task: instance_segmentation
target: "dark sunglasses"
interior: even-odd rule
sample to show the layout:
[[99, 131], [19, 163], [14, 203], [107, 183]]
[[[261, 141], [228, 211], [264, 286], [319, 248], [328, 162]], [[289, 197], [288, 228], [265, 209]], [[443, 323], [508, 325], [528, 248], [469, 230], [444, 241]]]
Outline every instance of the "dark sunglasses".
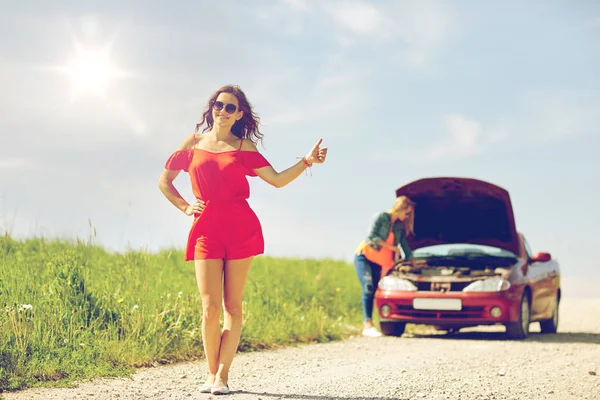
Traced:
[[219, 101], [215, 101], [213, 106], [215, 110], [221, 111], [224, 108], [227, 113], [232, 114], [237, 110], [237, 106], [233, 104], [226, 104], [226, 106], [223, 102]]

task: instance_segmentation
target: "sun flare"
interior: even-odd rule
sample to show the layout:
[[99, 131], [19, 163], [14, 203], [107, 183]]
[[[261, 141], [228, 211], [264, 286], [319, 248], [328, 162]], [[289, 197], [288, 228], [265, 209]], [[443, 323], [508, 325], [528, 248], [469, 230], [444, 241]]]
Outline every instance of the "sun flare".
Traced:
[[109, 84], [116, 75], [116, 72], [112, 65], [107, 51], [92, 51], [81, 49], [71, 63], [67, 65], [67, 71], [71, 77], [74, 88], [77, 92], [85, 92], [97, 94], [105, 94]]
[[105, 96], [111, 82], [118, 74], [111, 62], [109, 53], [107, 49], [97, 50], [91, 50], [78, 47], [76, 56], [65, 66], [65, 72], [70, 76], [74, 91], [77, 93], [88, 93]]
[[112, 40], [99, 35], [100, 27], [96, 21], [87, 21], [83, 27], [81, 36], [71, 32], [72, 46], [68, 53], [60, 56], [61, 60], [57, 63], [34, 66], [35, 69], [60, 76], [61, 83], [69, 86], [58, 88], [54, 96], [58, 99], [64, 99], [67, 109], [74, 114], [81, 110], [87, 113], [81, 117], [88, 119], [102, 116], [102, 118], [116, 118], [128, 125], [131, 132], [137, 136], [143, 136], [147, 131], [148, 124], [131, 103], [134, 99], [129, 98], [127, 90], [128, 80], [140, 78], [138, 73], [133, 70], [120, 68], [119, 62], [114, 57], [113, 47], [117, 38], [116, 34], [112, 34]]
[[87, 94], [106, 97], [109, 89], [114, 80], [125, 76], [126, 74], [115, 67], [111, 59], [110, 52], [110, 46], [105, 46], [99, 49], [87, 48], [77, 44], [75, 53], [69, 61], [59, 69], [70, 78], [73, 90], [75, 96]]

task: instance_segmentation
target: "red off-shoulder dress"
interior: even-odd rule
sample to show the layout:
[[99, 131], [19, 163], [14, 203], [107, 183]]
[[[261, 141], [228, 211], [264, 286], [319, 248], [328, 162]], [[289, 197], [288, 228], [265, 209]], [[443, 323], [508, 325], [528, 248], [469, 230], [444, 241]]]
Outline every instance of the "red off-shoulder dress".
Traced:
[[271, 164], [258, 152], [241, 150], [242, 140], [238, 149], [221, 152], [213, 152], [196, 148], [176, 151], [166, 161], [165, 168], [169, 170], [182, 170], [189, 173], [193, 194], [206, 203], [202, 214], [196, 214], [189, 233], [184, 257], [185, 261], [197, 259], [242, 259], [264, 253], [264, 240], [261, 225], [256, 215], [247, 202], [250, 192], [249, 184], [246, 176], [257, 176], [254, 170]]

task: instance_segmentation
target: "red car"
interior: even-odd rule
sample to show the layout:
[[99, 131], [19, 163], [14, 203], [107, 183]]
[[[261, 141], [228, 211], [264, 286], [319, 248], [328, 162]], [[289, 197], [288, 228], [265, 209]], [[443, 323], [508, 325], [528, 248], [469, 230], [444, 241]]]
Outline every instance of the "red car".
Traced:
[[415, 235], [408, 239], [415, 256], [412, 261], [399, 262], [381, 278], [375, 296], [375, 302], [379, 313], [381, 330], [384, 335], [402, 336], [406, 323], [433, 325], [438, 329], [456, 331], [464, 327], [501, 324], [505, 326], [507, 338], [522, 339], [528, 337], [530, 322], [539, 322], [543, 333], [553, 333], [557, 331], [561, 293], [559, 264], [547, 253], [533, 254], [524, 236], [516, 229], [511, 201], [507, 191], [493, 184], [475, 179], [443, 177], [422, 179], [397, 189], [396, 196], [405, 195], [416, 202], [414, 227]]

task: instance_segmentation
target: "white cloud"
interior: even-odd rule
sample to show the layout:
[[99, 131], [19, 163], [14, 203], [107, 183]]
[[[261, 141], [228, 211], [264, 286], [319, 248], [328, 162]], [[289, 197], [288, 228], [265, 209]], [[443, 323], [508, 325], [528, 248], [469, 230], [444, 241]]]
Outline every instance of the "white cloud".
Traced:
[[[324, 1], [317, 6], [305, 1], [283, 1], [284, 7], [277, 6], [267, 11], [261, 10], [260, 15], [271, 18], [275, 15], [286, 20], [286, 24], [280, 28], [287, 32], [304, 33], [307, 25], [321, 22], [329, 29], [333, 29], [332, 36], [341, 48], [348, 48], [367, 39], [371, 45], [384, 43], [388, 45], [389, 59], [399, 59], [404, 64], [414, 68], [423, 68], [427, 66], [446, 42], [454, 35], [457, 26], [453, 12], [446, 4], [439, 1], [407, 1], [383, 4], [356, 0]], [[319, 20], [319, 16], [326, 18]]]
[[338, 27], [356, 34], [369, 36], [387, 34], [382, 29], [388, 22], [378, 8], [369, 3], [358, 1], [340, 1], [333, 3], [325, 3], [323, 6], [324, 11], [329, 14]]
[[583, 98], [574, 94], [548, 91], [527, 94], [521, 101], [519, 109], [515, 114], [504, 116], [501, 120], [487, 123], [485, 130], [479, 122], [459, 115], [451, 114], [443, 117], [446, 134], [441, 140], [433, 145], [425, 152], [425, 156], [431, 160], [436, 160], [446, 157], [467, 157], [485, 152], [493, 145], [501, 143], [515, 143], [517, 138], [520, 144], [535, 145], [591, 134], [597, 134], [600, 123], [600, 102], [592, 98]]
[[481, 137], [481, 125], [475, 121], [459, 115], [451, 114], [443, 116], [443, 122], [447, 132], [446, 137], [441, 141], [433, 145], [426, 153], [426, 157], [433, 161], [445, 157], [461, 157], [474, 155], [481, 151], [483, 143]]

